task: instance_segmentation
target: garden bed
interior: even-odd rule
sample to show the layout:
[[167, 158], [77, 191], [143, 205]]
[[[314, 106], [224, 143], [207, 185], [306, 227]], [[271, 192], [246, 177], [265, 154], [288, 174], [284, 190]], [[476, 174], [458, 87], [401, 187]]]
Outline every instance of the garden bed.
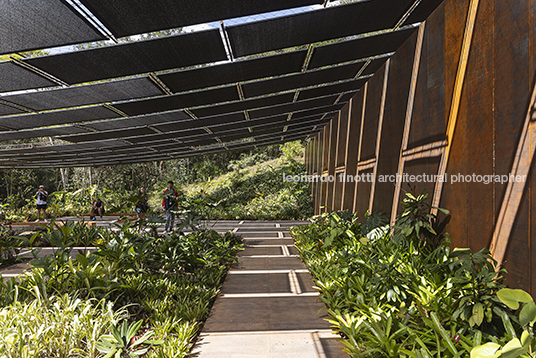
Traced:
[[502, 357], [533, 357], [535, 349], [533, 325], [536, 321], [536, 306], [530, 296], [522, 290], [510, 290], [501, 283], [502, 275], [506, 271], [499, 269], [485, 248], [475, 253], [468, 249], [450, 249], [448, 236], [436, 232], [433, 227], [436, 218], [431, 214], [426, 195], [416, 197], [410, 196], [405, 200], [403, 213], [391, 231], [380, 215], [368, 216], [358, 223], [357, 216], [347, 212], [335, 212], [321, 215], [310, 225], [297, 227], [291, 231], [296, 240], [296, 247], [313, 276], [322, 299], [327, 304], [331, 324], [340, 334], [351, 357], [469, 357], [473, 358]]
[[[127, 221], [115, 232], [78, 223], [52, 227], [40, 234], [57, 249], [54, 254], [31, 261], [32, 271], [24, 275], [0, 285], [0, 356], [27, 357], [101, 357], [107, 354], [122, 356], [136, 353], [149, 357], [184, 357], [189, 352], [201, 325], [206, 318], [230, 265], [236, 258], [236, 253], [242, 246], [240, 238], [230, 233], [220, 235], [214, 231], [202, 230], [187, 234], [178, 233], [164, 237], [151, 237]], [[71, 256], [71, 251], [83, 241], [85, 245], [97, 247], [96, 251]]]

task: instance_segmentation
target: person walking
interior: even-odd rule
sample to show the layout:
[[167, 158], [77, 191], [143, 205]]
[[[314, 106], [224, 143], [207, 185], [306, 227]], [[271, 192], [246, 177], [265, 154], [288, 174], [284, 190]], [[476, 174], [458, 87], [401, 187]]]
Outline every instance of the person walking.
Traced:
[[45, 191], [43, 185], [40, 185], [38, 190], [35, 196], [36, 200], [36, 205], [38, 213], [38, 218], [35, 222], [39, 222], [41, 218], [41, 209], [43, 212], [43, 217], [45, 222], [47, 222], [47, 216], [46, 212], [47, 206], [47, 201], [48, 192]]
[[169, 180], [168, 183], [168, 188], [164, 191], [162, 204], [166, 212], [166, 218], [165, 229], [164, 233], [173, 231], [173, 227], [175, 218], [175, 213], [178, 209], [177, 198], [178, 200], [178, 194], [177, 190], [173, 186], [173, 181]]

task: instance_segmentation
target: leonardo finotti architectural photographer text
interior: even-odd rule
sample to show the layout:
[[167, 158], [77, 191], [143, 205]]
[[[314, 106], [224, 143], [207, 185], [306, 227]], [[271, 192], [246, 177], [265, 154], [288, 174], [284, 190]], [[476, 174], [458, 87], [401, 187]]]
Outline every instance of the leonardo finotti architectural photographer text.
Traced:
[[[452, 183], [480, 183], [485, 184], [498, 183], [503, 184], [509, 182], [525, 182], [527, 175], [515, 175], [511, 174], [503, 175], [497, 175], [461, 174], [461, 173], [450, 175], [446, 173], [444, 175], [420, 174], [416, 175], [405, 173], [399, 174], [385, 175], [377, 175], [376, 182], [384, 182], [397, 183], [401, 182], [414, 183], [433, 183], [437, 182]], [[336, 182], [349, 182], [353, 183], [360, 182], [366, 182], [370, 183], [374, 181], [374, 177], [373, 173], [364, 173], [357, 175], [349, 175], [342, 173], [334, 175], [287, 175], [283, 174], [283, 182], [309, 182], [313, 183]]]

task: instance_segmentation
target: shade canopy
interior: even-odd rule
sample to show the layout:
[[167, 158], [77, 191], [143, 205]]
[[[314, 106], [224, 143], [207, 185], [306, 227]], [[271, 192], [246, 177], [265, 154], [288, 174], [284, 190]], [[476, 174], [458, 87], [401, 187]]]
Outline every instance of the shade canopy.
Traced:
[[416, 27], [440, 4], [442, 0], [362, 0], [345, 4], [315, 0], [266, 0], [252, 1], [220, 0], [177, 1], [167, 0], [20, 0], [0, 3], [0, 54], [8, 54], [0, 59], [0, 168], [40, 168], [44, 162], [53, 167], [109, 165], [171, 159], [279, 143], [314, 136], [364, 85], [408, 38], [416, 35]]

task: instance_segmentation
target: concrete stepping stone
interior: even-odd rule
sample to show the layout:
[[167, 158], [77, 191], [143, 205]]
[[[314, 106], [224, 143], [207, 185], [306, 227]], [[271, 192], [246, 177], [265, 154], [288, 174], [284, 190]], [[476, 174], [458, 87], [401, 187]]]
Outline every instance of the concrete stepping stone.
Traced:
[[269, 230], [266, 222], [255, 223], [250, 221], [234, 228], [235, 232], [243, 236], [245, 250], [239, 253], [238, 262], [232, 265], [218, 297], [204, 326], [192, 355], [201, 358], [284, 358], [338, 358], [349, 357], [342, 350], [344, 346], [330, 329], [324, 304], [319, 298], [319, 294], [309, 273], [299, 257], [287, 228], [292, 226], [292, 222], [271, 222]]

